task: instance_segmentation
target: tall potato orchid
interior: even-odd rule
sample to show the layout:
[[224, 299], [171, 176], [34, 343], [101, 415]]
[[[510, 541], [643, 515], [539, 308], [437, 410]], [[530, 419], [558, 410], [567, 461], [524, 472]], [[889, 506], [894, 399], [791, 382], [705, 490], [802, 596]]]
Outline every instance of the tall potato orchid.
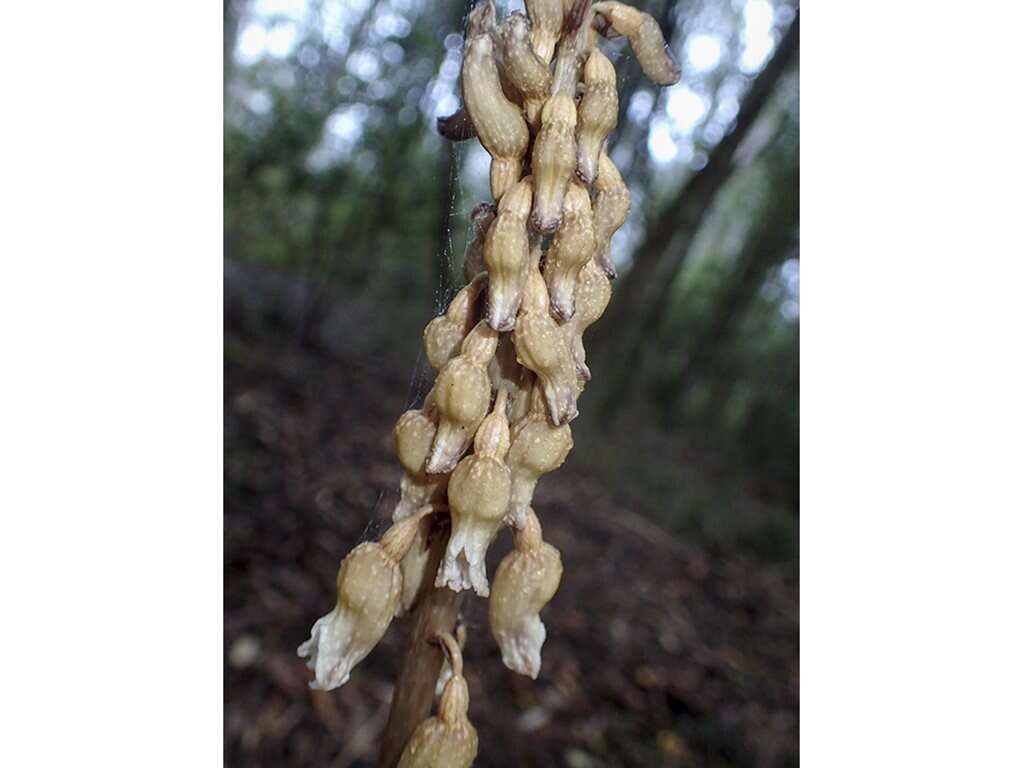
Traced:
[[572, 180], [566, 193], [563, 206], [563, 224], [555, 234], [547, 253], [544, 275], [548, 287], [552, 314], [562, 323], [572, 317], [575, 311], [575, 299], [580, 272], [591, 260], [595, 247], [593, 214], [589, 194], [582, 184]]
[[426, 506], [420, 512], [394, 524], [384, 535], [379, 543], [367, 542], [359, 545], [342, 561], [336, 579], [337, 603], [334, 609], [314, 624], [310, 639], [297, 648], [299, 656], [308, 659], [308, 665], [315, 673], [315, 678], [310, 684], [311, 688], [331, 690], [348, 681], [352, 668], [367, 656], [384, 634], [399, 607], [402, 585], [400, 565], [415, 538], [420, 519], [433, 510]]
[[543, 541], [539, 521], [532, 509], [527, 509], [521, 528], [514, 533], [515, 548], [500, 564], [496, 572], [493, 595], [489, 603], [489, 616], [492, 633], [501, 650], [503, 662], [511, 670], [536, 680], [541, 666], [541, 649], [547, 634], [539, 614], [556, 593], [563, 571], [560, 554], [556, 548]]
[[[460, 645], [452, 637], [459, 601], [467, 592], [489, 598], [490, 629], [507, 667], [535, 679], [541, 672], [541, 649], [547, 634], [539, 614], [556, 594], [563, 570], [559, 551], [544, 541], [532, 498], [539, 479], [563, 464], [574, 444], [570, 424], [590, 376], [583, 335], [607, 308], [615, 275], [609, 243], [629, 213], [630, 193], [607, 151], [607, 137], [616, 125], [618, 102], [614, 64], [598, 49], [599, 37], [626, 36], [645, 74], [658, 85], [676, 83], [680, 72], [653, 17], [623, 3], [585, 0], [525, 0], [526, 16], [514, 12], [500, 22], [492, 0], [476, 4], [467, 22], [461, 84], [463, 106], [437, 123], [441, 135], [455, 142], [477, 137], [491, 157], [490, 199], [474, 206], [463, 268], [466, 284], [424, 332], [424, 349], [437, 378], [423, 405], [400, 416], [392, 437], [403, 473], [392, 525], [379, 542], [362, 542], [340, 563], [335, 609], [317, 621], [299, 653], [314, 671], [313, 688], [336, 689], [379, 641], [396, 615], [412, 612], [412, 636], [394, 698], [379, 764], [385, 768], [468, 768], [477, 755], [477, 735], [468, 718], [469, 703]], [[488, 580], [487, 549], [504, 528], [510, 528], [515, 547]], [[436, 716], [429, 717], [435, 687], [440, 698]], [[442, 672], [438, 642], [448, 660]]]
[[618, 116], [618, 101], [615, 70], [611, 62], [596, 46], [589, 54], [584, 70], [584, 89], [579, 108], [577, 132], [577, 158], [576, 175], [585, 184], [593, 184], [599, 173], [599, 157], [604, 147], [607, 137], [616, 124]]
[[592, 209], [597, 247], [595, 254], [595, 261], [610, 279], [615, 279], [617, 273], [611, 258], [611, 238], [626, 220], [630, 207], [630, 194], [618, 170], [606, 153], [602, 152], [599, 159], [599, 172], [592, 189], [593, 199]]
[[479, 139], [492, 158], [490, 181], [492, 194], [497, 201], [522, 176], [522, 160], [529, 142], [529, 131], [521, 109], [506, 97], [501, 86], [495, 53], [495, 42], [489, 34], [479, 34], [468, 40], [463, 65], [463, 92], [469, 114]]
[[452, 531], [443, 562], [437, 576], [437, 586], [446, 586], [456, 591], [471, 588], [485, 598], [489, 592], [484, 560], [490, 544], [497, 533], [508, 508], [511, 490], [511, 473], [505, 461], [510, 445], [510, 438], [507, 414], [507, 390], [499, 389], [491, 414], [481, 424], [474, 441], [474, 452], [460, 461], [452, 474], [447, 495], [451, 506]]
[[497, 215], [487, 232], [483, 253], [484, 263], [489, 279], [488, 292], [487, 323], [496, 331], [507, 331], [513, 327], [521, 300], [529, 251], [529, 240], [527, 218], [530, 213], [533, 196], [530, 176], [514, 185], [498, 204]]
[[549, 293], [542, 273], [538, 264], [533, 264], [527, 277], [522, 309], [516, 323], [513, 339], [519, 363], [536, 374], [546, 398], [551, 422], [556, 425], [566, 424], [578, 415], [574, 364], [569, 349], [565, 332], [552, 316]]
[[470, 445], [477, 430], [487, 413], [490, 403], [491, 390], [487, 367], [497, 348], [498, 333], [480, 320], [462, 342], [460, 354], [452, 358], [439, 373], [433, 392], [436, 400], [439, 422], [426, 466], [426, 472], [431, 475], [448, 473], [452, 469]]
[[507, 462], [511, 475], [511, 489], [507, 520], [511, 527], [518, 530], [526, 524], [527, 515], [537, 483], [542, 475], [552, 472], [563, 464], [573, 445], [572, 433], [569, 424], [554, 426], [549, 418], [542, 386], [536, 383], [533, 388], [530, 410], [526, 416], [517, 422], [511, 433], [511, 441]]

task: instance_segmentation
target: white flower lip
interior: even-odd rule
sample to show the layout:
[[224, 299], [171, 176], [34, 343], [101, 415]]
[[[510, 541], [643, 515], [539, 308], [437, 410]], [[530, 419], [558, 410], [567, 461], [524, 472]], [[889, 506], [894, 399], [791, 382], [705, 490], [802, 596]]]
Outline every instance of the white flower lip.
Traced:
[[366, 654], [360, 654], [352, 648], [353, 634], [351, 620], [347, 612], [337, 607], [334, 610], [317, 620], [312, 628], [310, 638], [298, 647], [298, 656], [307, 659], [307, 667], [315, 672], [315, 679], [309, 682], [309, 687], [315, 690], [332, 690], [340, 687], [348, 681], [352, 669]]
[[494, 633], [502, 653], [502, 660], [506, 667], [515, 672], [536, 679], [541, 667], [541, 650], [546, 638], [546, 628], [536, 613], [525, 618], [514, 630]]

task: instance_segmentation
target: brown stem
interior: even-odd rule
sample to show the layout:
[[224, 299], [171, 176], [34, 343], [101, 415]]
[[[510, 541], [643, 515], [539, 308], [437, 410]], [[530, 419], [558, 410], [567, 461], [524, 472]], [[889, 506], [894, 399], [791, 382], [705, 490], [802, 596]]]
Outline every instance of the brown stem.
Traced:
[[435, 587], [433, 576], [437, 572], [449, 539], [450, 527], [444, 526], [433, 533], [425, 581], [415, 608], [406, 623], [411, 629], [404, 658], [395, 689], [388, 721], [383, 735], [378, 768], [396, 768], [403, 750], [416, 727], [429, 716], [444, 655], [435, 638], [442, 633], [452, 633], [465, 593]]

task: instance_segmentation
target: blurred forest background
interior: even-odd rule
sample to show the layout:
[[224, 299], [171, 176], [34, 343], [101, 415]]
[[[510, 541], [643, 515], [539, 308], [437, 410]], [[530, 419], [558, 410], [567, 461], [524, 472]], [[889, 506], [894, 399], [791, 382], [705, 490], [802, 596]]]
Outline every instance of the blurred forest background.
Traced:
[[[642, 0], [635, 4], [658, 18], [684, 72], [680, 84], [659, 90], [643, 78], [622, 39], [601, 44], [620, 72], [620, 116], [608, 146], [633, 195], [631, 215], [612, 243], [619, 274], [610, 308], [587, 335], [587, 361], [594, 373], [573, 426], [576, 447], [565, 467], [541, 482], [538, 498], [547, 536], [562, 550], [567, 567], [561, 591], [544, 616], [550, 630], [541, 679], [532, 684], [503, 671], [481, 615], [468, 652], [473, 717], [481, 736], [481, 765], [792, 765], [798, 762], [799, 298], [799, 24], [797, 3], [780, 0]], [[435, 119], [456, 109], [465, 1], [434, 0], [224, 0], [226, 762], [235, 765], [370, 765], [394, 675], [399, 641], [390, 638], [338, 694], [312, 694], [294, 650], [314, 619], [331, 608], [336, 561], [357, 541], [375, 533], [394, 499], [399, 471], [389, 452], [389, 431], [401, 410], [424, 391], [428, 368], [419, 349], [422, 328], [458, 287], [469, 210], [487, 194], [488, 157], [475, 141], [452, 145], [436, 136]], [[522, 8], [521, 0], [498, 0], [499, 14]]]

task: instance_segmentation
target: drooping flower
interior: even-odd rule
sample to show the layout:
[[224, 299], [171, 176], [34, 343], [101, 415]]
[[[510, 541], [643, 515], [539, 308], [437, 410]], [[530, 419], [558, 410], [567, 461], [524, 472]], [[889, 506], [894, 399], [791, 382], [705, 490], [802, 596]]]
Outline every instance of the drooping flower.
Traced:
[[450, 472], [471, 443], [474, 435], [487, 413], [491, 391], [487, 367], [497, 348], [499, 334], [482, 319], [467, 336], [460, 349], [460, 354], [452, 358], [442, 369], [435, 383], [434, 394], [439, 422], [426, 467], [427, 473], [432, 475]]
[[575, 297], [580, 270], [591, 260], [595, 247], [594, 227], [590, 197], [585, 187], [576, 181], [572, 181], [565, 195], [562, 216], [562, 224], [553, 239], [547, 255], [544, 274], [549, 291], [552, 315], [561, 322], [568, 320], [575, 313]]
[[415, 537], [420, 520], [433, 509], [425, 506], [418, 513], [392, 525], [379, 542], [364, 542], [353, 549], [341, 563], [336, 579], [337, 601], [335, 608], [313, 625], [310, 638], [298, 647], [298, 656], [307, 659], [307, 666], [316, 673], [309, 686], [314, 689], [329, 690], [339, 687], [348, 681], [352, 668], [368, 655], [386, 631], [398, 607], [402, 586], [402, 578], [399, 565]]
[[500, 33], [501, 44], [498, 50], [499, 67], [505, 77], [523, 97], [523, 110], [530, 125], [536, 127], [540, 112], [550, 92], [551, 75], [548, 63], [535, 52], [531, 43], [531, 25], [529, 20], [519, 12], [512, 12], [501, 26]]
[[609, 59], [595, 46], [591, 51], [583, 70], [585, 90], [578, 109], [576, 176], [585, 184], [592, 184], [598, 174], [599, 156], [604, 147], [608, 135], [617, 123], [618, 111], [618, 101], [615, 69]]
[[597, 249], [594, 257], [598, 264], [610, 279], [616, 279], [617, 273], [611, 258], [611, 238], [626, 220], [630, 207], [630, 193], [618, 170], [606, 153], [602, 151], [599, 160], [599, 172], [594, 184], [593, 214]]
[[487, 549], [500, 528], [508, 507], [511, 487], [511, 473], [504, 461], [511, 443], [507, 415], [507, 390], [499, 389], [493, 409], [481, 425], [474, 440], [474, 453], [461, 460], [451, 475], [448, 494], [452, 523], [451, 535], [435, 584], [440, 587], [447, 587], [454, 591], [472, 588], [478, 595], [486, 597], [489, 593], [485, 562]]
[[533, 510], [529, 508], [524, 527], [515, 533], [515, 549], [504, 558], [495, 574], [493, 591], [489, 603], [489, 616], [492, 633], [501, 650], [503, 662], [510, 670], [536, 679], [541, 667], [541, 650], [547, 633], [538, 614], [544, 608], [557, 591], [563, 571], [560, 555], [557, 549], [543, 541], [539, 522]]
[[549, 97], [541, 112], [540, 129], [532, 149], [532, 172], [534, 200], [531, 222], [537, 231], [546, 234], [553, 234], [561, 224], [562, 209], [565, 193], [576, 164], [576, 141], [575, 137], [577, 117], [575, 104], [571, 95], [559, 92]]
[[462, 70], [462, 84], [465, 104], [480, 142], [491, 156], [490, 183], [492, 195], [496, 201], [521, 178], [522, 161], [529, 143], [530, 133], [519, 106], [508, 99], [502, 90], [495, 55], [495, 44], [490, 34], [482, 33], [471, 36], [466, 45]]
[[520, 304], [529, 253], [529, 242], [527, 230], [527, 219], [530, 214], [532, 198], [531, 178], [527, 177], [516, 183], [502, 198], [498, 205], [496, 218], [488, 230], [484, 246], [483, 256], [489, 279], [486, 320], [494, 330], [502, 331], [512, 330]]
[[597, 264], [595, 259], [591, 259], [580, 272], [576, 295], [575, 313], [562, 327], [573, 355], [580, 389], [591, 379], [590, 370], [586, 363], [586, 353], [583, 343], [584, 332], [603, 314], [611, 298], [611, 287], [609, 279]]
[[531, 24], [531, 36], [532, 46], [538, 56], [548, 65], [553, 56], [556, 43], [561, 35], [564, 15], [564, 8], [562, 0], [526, 0], [525, 5]]
[[535, 384], [530, 401], [530, 409], [526, 417], [511, 429], [511, 445], [506, 462], [511, 472], [512, 484], [509, 507], [506, 519], [514, 528], [521, 528], [527, 524], [527, 515], [539, 477], [561, 466], [573, 446], [571, 429], [569, 425], [553, 426], [550, 421], [541, 386]]
[[633, 53], [645, 75], [655, 84], [663, 86], [672, 85], [679, 81], [681, 74], [680, 69], [670, 53], [658, 22], [650, 15], [624, 3], [612, 1], [594, 3], [592, 7], [595, 14], [602, 16], [607, 23], [615, 32], [628, 38]]
[[513, 339], [518, 361], [537, 375], [543, 389], [552, 423], [558, 425], [567, 423], [578, 415], [576, 404], [577, 390], [575, 366], [564, 331], [550, 315], [548, 290], [538, 265], [534, 263], [530, 268], [523, 294], [522, 308], [517, 319]]

